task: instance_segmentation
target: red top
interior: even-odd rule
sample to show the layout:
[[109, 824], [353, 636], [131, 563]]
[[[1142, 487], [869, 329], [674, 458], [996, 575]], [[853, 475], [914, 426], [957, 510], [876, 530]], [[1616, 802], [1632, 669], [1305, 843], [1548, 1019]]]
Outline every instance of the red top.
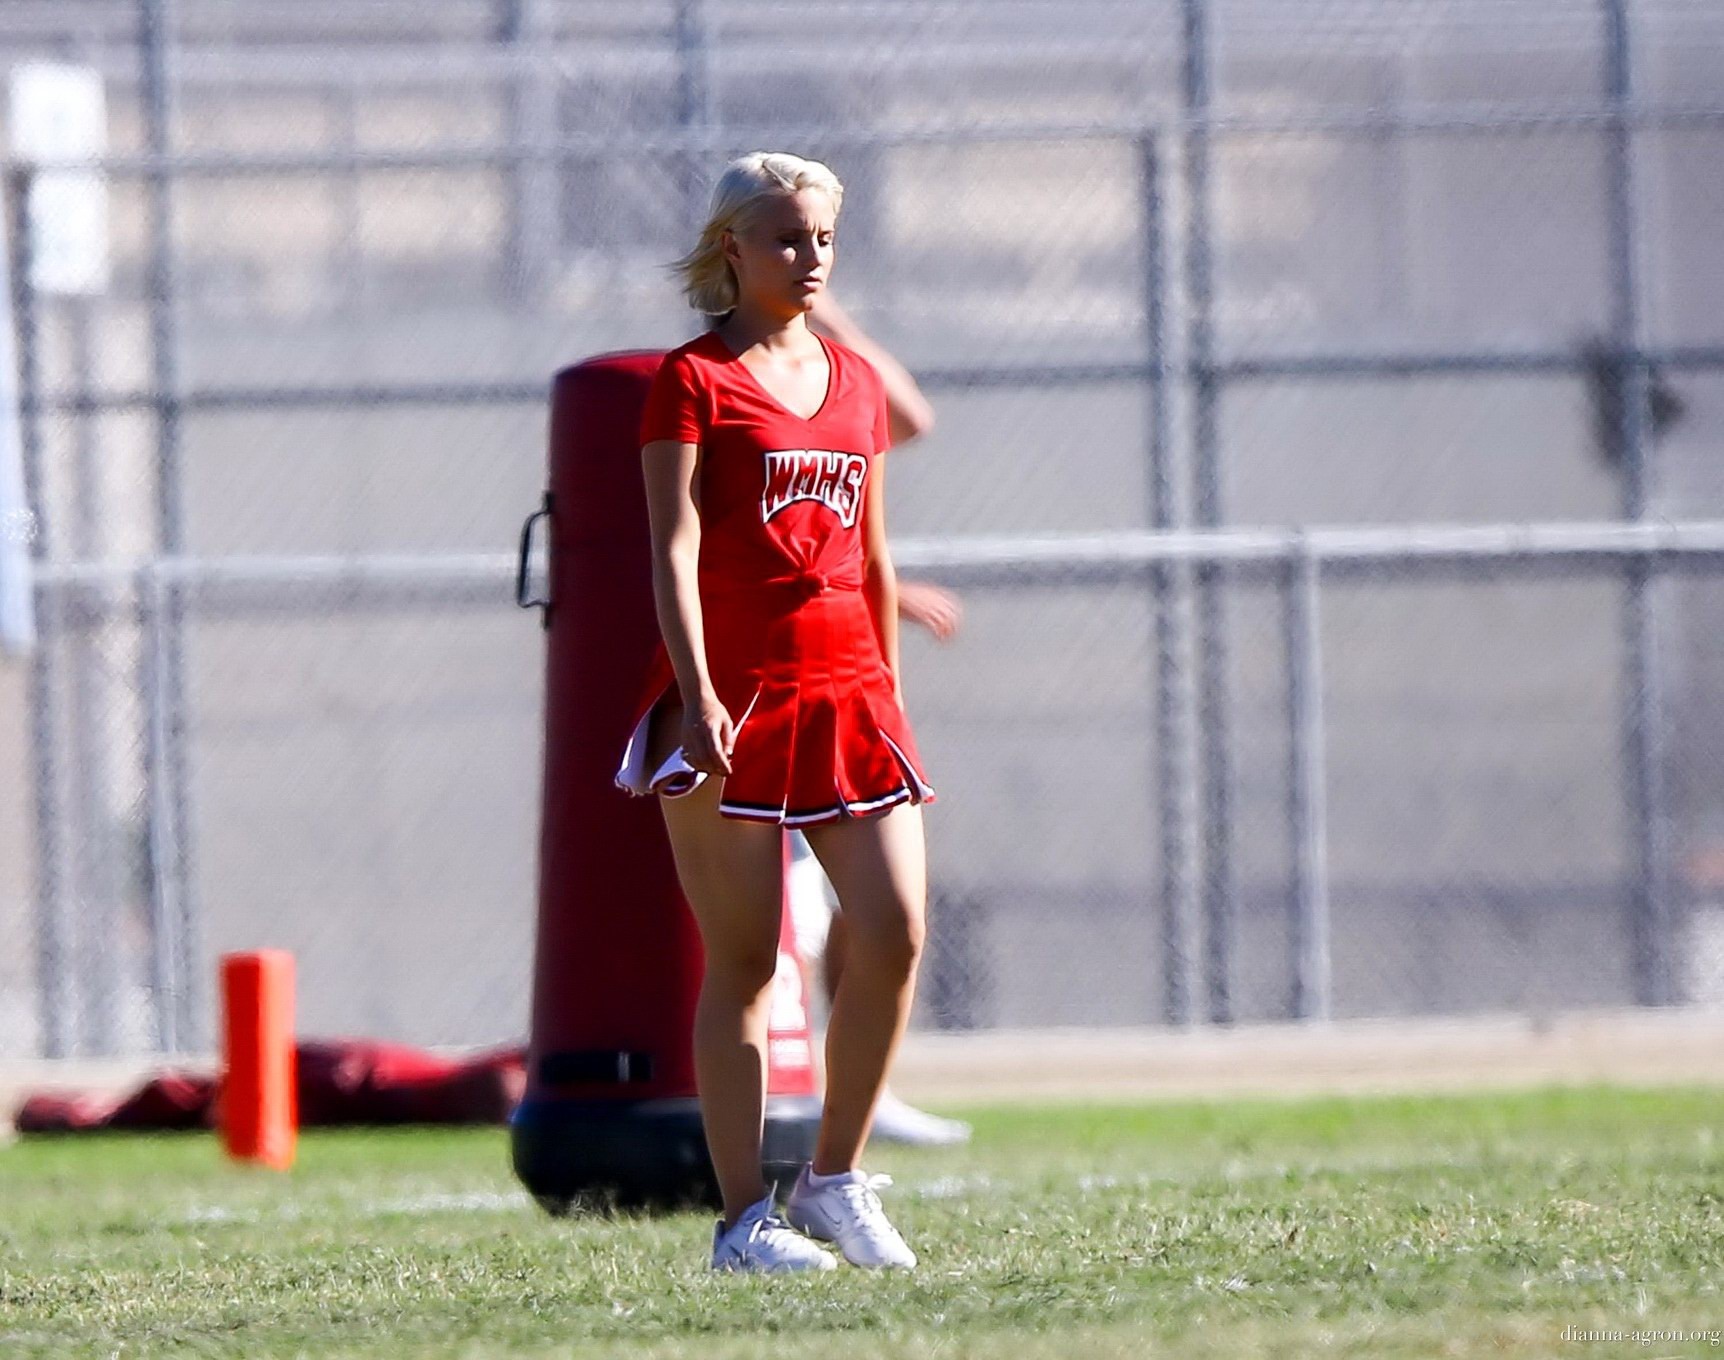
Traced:
[[[826, 399], [808, 420], [794, 415], [769, 393], [713, 331], [666, 354], [650, 388], [640, 432], [642, 444], [668, 439], [702, 447], [697, 493], [702, 525], [698, 577], [711, 688], [735, 721], [736, 741], [717, 810], [722, 816], [798, 827], [873, 814], [904, 801], [934, 801], [864, 590], [864, 526], [870, 469], [889, 441], [884, 385], [874, 368], [852, 349], [821, 337], [830, 365]], [[650, 663], [615, 782], [633, 794], [685, 795], [704, 779], [678, 752], [655, 772], [645, 761], [651, 712], [676, 679], [662, 640]]]
[[770, 394], [713, 330], [667, 353], [648, 394], [640, 432], [641, 443], [670, 439], [702, 446], [699, 505], [702, 528], [699, 573], [703, 596], [711, 587], [783, 584], [861, 588], [864, 562], [862, 526], [871, 461], [889, 447], [888, 411], [883, 383], [873, 366], [853, 349], [821, 336], [831, 368], [826, 399], [810, 419], [797, 417]]

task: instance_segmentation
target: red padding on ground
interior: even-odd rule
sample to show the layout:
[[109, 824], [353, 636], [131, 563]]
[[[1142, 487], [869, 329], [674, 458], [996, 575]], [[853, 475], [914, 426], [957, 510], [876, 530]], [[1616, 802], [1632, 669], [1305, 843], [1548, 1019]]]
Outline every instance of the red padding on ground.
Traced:
[[[506, 1122], [525, 1086], [524, 1050], [513, 1046], [459, 1059], [446, 1058], [407, 1046], [362, 1040], [300, 1041], [295, 1047], [301, 1126], [432, 1124], [497, 1124]], [[15, 1117], [19, 1133], [61, 1133], [107, 1130], [181, 1130], [213, 1127], [218, 1081], [210, 1076], [171, 1071], [159, 1073], [126, 1095], [48, 1092], [28, 1096]]]

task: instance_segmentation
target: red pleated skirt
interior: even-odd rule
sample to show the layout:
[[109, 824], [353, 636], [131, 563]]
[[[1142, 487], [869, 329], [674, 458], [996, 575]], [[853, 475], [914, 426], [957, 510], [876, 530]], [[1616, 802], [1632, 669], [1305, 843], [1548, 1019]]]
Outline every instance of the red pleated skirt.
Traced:
[[[865, 597], [859, 589], [820, 586], [788, 595], [757, 591], [701, 590], [709, 675], [736, 728], [730, 775], [724, 776], [718, 809], [726, 817], [801, 827], [877, 813], [901, 802], [935, 802], [907, 717], [897, 703]], [[631, 794], [681, 796], [706, 778], [688, 767], [679, 749], [658, 770], [647, 770], [646, 747], [651, 716], [658, 703], [676, 689], [674, 672], [662, 643], [651, 661], [615, 782]]]

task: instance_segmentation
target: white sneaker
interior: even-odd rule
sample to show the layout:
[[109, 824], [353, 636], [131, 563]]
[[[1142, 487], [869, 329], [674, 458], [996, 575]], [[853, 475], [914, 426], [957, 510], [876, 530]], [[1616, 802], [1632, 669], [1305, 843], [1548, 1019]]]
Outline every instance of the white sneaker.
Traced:
[[838, 1263], [832, 1255], [795, 1231], [774, 1212], [773, 1194], [769, 1191], [766, 1197], [743, 1212], [736, 1223], [726, 1232], [722, 1219], [715, 1225], [711, 1268], [720, 1271], [766, 1272], [835, 1269]]
[[805, 1164], [787, 1200], [786, 1217], [792, 1225], [816, 1239], [835, 1243], [849, 1263], [866, 1268], [914, 1268], [918, 1259], [885, 1216], [877, 1191], [893, 1183], [888, 1175], [870, 1176], [859, 1170], [851, 1171], [842, 1179], [815, 1186], [810, 1180], [811, 1166]]
[[968, 1142], [973, 1134], [970, 1125], [962, 1121], [938, 1116], [909, 1105], [888, 1091], [881, 1096], [871, 1129], [871, 1137], [889, 1142], [918, 1146], [949, 1146]]

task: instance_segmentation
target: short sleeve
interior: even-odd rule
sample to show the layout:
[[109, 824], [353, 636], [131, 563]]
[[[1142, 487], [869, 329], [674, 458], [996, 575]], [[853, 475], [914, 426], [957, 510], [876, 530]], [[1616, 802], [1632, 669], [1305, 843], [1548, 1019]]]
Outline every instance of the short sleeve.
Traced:
[[659, 439], [698, 444], [703, 441], [706, 394], [700, 382], [695, 366], [686, 353], [672, 351], [660, 366], [648, 391], [640, 431], [640, 443], [644, 446]]

